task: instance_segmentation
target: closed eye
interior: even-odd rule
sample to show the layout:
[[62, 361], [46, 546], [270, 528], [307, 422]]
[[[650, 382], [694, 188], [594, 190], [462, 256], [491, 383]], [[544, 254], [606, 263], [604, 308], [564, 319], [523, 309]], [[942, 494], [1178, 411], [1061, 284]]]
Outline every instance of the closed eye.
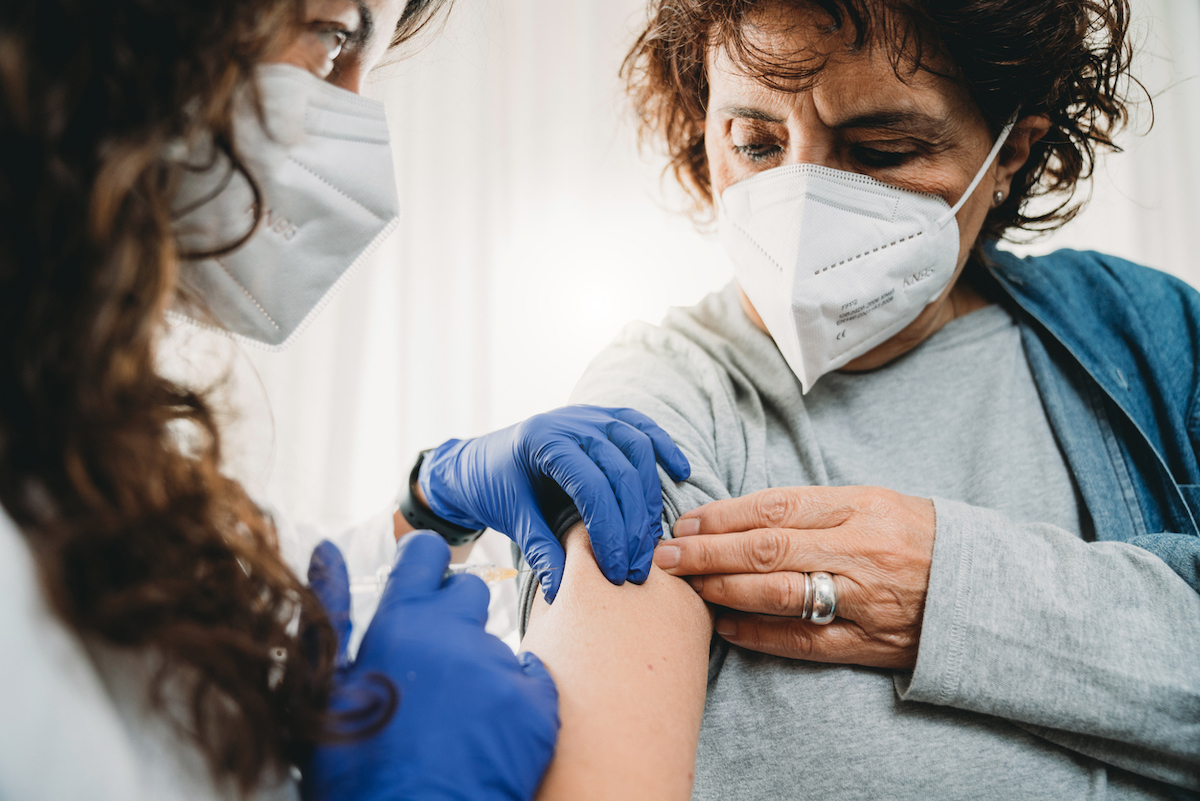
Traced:
[[758, 144], [750, 144], [746, 145], [737, 145], [733, 146], [734, 151], [748, 160], [755, 163], [760, 163], [776, 157], [782, 153], [782, 149], [778, 145]]
[[856, 146], [851, 149], [852, 157], [861, 165], [872, 168], [888, 168], [900, 166], [917, 155], [917, 151], [892, 151], [860, 146]]

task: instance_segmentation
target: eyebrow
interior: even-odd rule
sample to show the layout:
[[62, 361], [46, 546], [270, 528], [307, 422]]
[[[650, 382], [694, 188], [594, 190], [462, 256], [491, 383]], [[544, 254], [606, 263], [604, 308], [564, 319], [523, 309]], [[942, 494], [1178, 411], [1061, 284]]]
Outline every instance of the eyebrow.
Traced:
[[357, 0], [356, 4], [359, 15], [360, 24], [350, 37], [356, 44], [360, 45], [370, 40], [374, 32], [375, 27], [373, 14], [363, 0]]
[[[945, 137], [949, 126], [945, 120], [922, 112], [900, 111], [872, 111], [855, 115], [833, 123], [829, 126], [835, 130], [842, 130], [868, 128], [888, 128], [933, 138]], [[749, 119], [778, 124], [785, 124], [785, 119], [757, 108], [734, 105], [721, 107], [720, 112], [734, 118]]]
[[786, 120], [770, 114], [762, 110], [750, 107], [732, 105], [721, 107], [720, 112], [729, 116], [737, 118], [748, 119], [781, 124]]
[[836, 130], [842, 130], [860, 128], [884, 128], [897, 130], [933, 138], [940, 138], [946, 135], [950, 126], [946, 120], [922, 112], [902, 111], [870, 111], [834, 122], [830, 127]]

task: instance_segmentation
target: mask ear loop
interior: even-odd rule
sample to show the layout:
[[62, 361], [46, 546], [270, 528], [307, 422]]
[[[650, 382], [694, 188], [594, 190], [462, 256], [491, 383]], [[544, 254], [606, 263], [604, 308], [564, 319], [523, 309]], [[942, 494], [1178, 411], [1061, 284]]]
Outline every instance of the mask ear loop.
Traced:
[[945, 226], [962, 208], [981, 182], [987, 170], [993, 162], [1014, 128], [1018, 118], [1019, 112], [1015, 112], [1002, 130], [987, 157], [983, 165], [958, 201], [938, 222], [939, 228]]

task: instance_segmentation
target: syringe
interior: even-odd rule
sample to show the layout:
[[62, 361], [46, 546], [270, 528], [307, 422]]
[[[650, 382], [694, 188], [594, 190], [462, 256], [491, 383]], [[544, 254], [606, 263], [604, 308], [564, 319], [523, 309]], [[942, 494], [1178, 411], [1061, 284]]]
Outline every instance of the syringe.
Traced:
[[477, 576], [490, 586], [500, 582], [516, 577], [523, 572], [531, 572], [527, 569], [523, 571], [513, 568], [508, 568], [489, 563], [477, 564], [459, 563], [450, 565], [445, 574], [447, 578], [453, 575], [468, 574]]
[[[477, 576], [491, 586], [525, 573], [534, 572], [529, 569], [519, 570], [490, 563], [455, 563], [448, 566], [445, 577], [462, 574], [469, 574]], [[369, 591], [382, 592], [391, 571], [391, 566], [383, 565], [374, 576], [364, 577], [357, 577], [351, 580], [351, 591]]]

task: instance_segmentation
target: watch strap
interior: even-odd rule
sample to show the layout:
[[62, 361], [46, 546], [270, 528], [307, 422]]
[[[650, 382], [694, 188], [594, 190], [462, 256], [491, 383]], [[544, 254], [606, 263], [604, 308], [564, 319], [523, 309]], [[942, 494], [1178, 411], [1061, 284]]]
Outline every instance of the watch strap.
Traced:
[[427, 508], [416, 498], [413, 488], [419, 479], [420, 469], [430, 449], [420, 453], [410, 473], [408, 482], [398, 498], [399, 510], [409, 525], [418, 530], [429, 530], [441, 535], [451, 547], [470, 544], [477, 540], [487, 529], [472, 529], [452, 523], [440, 517]]

